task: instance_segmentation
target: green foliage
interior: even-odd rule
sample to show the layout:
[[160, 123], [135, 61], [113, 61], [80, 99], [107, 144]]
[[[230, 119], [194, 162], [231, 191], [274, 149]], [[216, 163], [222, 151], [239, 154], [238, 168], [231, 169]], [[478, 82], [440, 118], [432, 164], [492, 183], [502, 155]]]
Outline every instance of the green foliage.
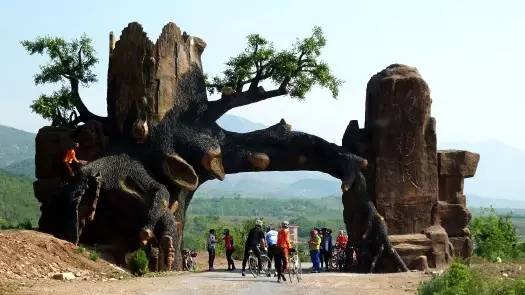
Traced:
[[291, 50], [276, 51], [272, 43], [257, 34], [248, 35], [248, 45], [244, 52], [230, 59], [226, 64], [227, 68], [223, 73], [223, 77], [215, 77], [207, 83], [208, 90], [212, 93], [221, 91], [226, 87], [239, 91], [246, 85], [255, 82], [256, 87], [259, 81], [270, 80], [280, 87], [284, 87], [292, 97], [301, 98], [315, 85], [327, 88], [331, 91], [334, 98], [338, 96], [339, 87], [343, 82], [332, 74], [327, 64], [319, 59], [322, 49], [326, 44], [326, 40], [320, 27], [314, 27], [312, 35], [296, 42]]
[[95, 262], [99, 259], [99, 255], [97, 251], [94, 249], [90, 252], [89, 257], [89, 259]]
[[40, 115], [45, 119], [51, 121], [53, 126], [65, 126], [72, 122], [77, 116], [70, 89], [63, 85], [58, 91], [54, 91], [51, 95], [41, 94], [38, 99], [34, 100], [31, 106], [32, 111]]
[[0, 228], [32, 228], [32, 225], [37, 223], [39, 215], [39, 207], [38, 203], [33, 193], [32, 180], [26, 177], [12, 175], [0, 169]]
[[130, 268], [133, 274], [138, 276], [142, 276], [148, 272], [149, 271], [148, 267], [149, 263], [146, 253], [143, 249], [138, 249], [132, 257], [130, 261]]
[[510, 215], [502, 216], [496, 215], [494, 209], [490, 208], [483, 211], [482, 215], [476, 217], [471, 221], [469, 226], [474, 240], [475, 248], [474, 250], [476, 255], [489, 259], [493, 261], [498, 257], [503, 258], [514, 258], [519, 255], [518, 238], [515, 227], [512, 223]]
[[73, 251], [77, 254], [81, 254], [85, 252], [86, 250], [84, 247], [80, 246], [79, 246]]
[[74, 39], [69, 41], [56, 37], [38, 37], [33, 41], [27, 40], [20, 42], [30, 55], [37, 54], [43, 55], [46, 54], [49, 58], [49, 63], [40, 66], [40, 72], [35, 75], [34, 80], [35, 84], [55, 83], [59, 82], [63, 83], [62, 87], [58, 90], [49, 95], [42, 94], [38, 99], [34, 100], [31, 106], [32, 111], [51, 121], [53, 126], [58, 126], [69, 125], [76, 119], [77, 115], [75, 108], [79, 103], [80, 98], [72, 94], [72, 89], [64, 83], [76, 84], [78, 88], [78, 81], [87, 87], [89, 83], [97, 81], [96, 76], [91, 69], [99, 60], [95, 57], [96, 53], [91, 43], [91, 39], [84, 35], [79, 39]]
[[478, 295], [507, 294], [512, 295], [525, 294], [525, 279], [498, 279], [481, 274], [472, 270], [467, 266], [460, 263], [456, 262], [451, 265], [449, 269], [441, 275], [421, 284], [418, 289], [418, 295]]

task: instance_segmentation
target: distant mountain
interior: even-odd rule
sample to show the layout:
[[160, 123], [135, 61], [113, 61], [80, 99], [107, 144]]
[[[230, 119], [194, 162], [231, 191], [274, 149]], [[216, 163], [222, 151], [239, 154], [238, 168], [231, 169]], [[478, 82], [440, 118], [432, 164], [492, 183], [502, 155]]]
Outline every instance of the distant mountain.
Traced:
[[34, 157], [35, 134], [33, 133], [27, 132], [10, 127], [0, 125], [0, 168], [3, 168], [18, 162], [29, 159]]
[[488, 208], [490, 207], [500, 209], [525, 209], [525, 200], [516, 200], [502, 199], [482, 197], [477, 195], [471, 194], [467, 194], [467, 203], [468, 207], [473, 208]]
[[31, 158], [23, 160], [13, 163], [12, 163], [2, 169], [14, 175], [18, 175], [25, 176], [32, 179], [35, 179], [35, 165], [34, 158]]
[[487, 197], [494, 199], [525, 200], [525, 151], [507, 145], [497, 141], [492, 140], [475, 143], [471, 143], [461, 142], [440, 144], [440, 148], [464, 149], [480, 154], [480, 160], [476, 174], [473, 178], [466, 179], [464, 191], [469, 195], [470, 194]]
[[217, 122], [220, 126], [226, 130], [230, 131], [243, 133], [261, 129], [268, 127], [260, 123], [256, 123], [240, 117], [232, 115], [223, 115]]

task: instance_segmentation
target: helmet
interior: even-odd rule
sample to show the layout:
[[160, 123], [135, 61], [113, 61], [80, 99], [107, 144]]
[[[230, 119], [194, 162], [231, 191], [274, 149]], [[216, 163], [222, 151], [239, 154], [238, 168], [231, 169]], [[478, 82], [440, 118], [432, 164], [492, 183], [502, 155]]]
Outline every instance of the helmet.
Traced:
[[284, 228], [288, 228], [289, 226], [289, 222], [287, 221], [283, 221], [282, 224], [283, 229]]
[[263, 223], [261, 219], [257, 219], [255, 222], [255, 225], [261, 227], [262, 227]]

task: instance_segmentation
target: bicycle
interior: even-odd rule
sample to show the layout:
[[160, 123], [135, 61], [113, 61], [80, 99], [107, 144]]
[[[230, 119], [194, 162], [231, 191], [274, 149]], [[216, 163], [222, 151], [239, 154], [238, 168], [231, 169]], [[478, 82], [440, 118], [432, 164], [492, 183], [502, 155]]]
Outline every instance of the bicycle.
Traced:
[[343, 249], [339, 247], [334, 247], [330, 261], [330, 268], [333, 270], [342, 270], [344, 266], [346, 263], [346, 251]]
[[263, 250], [262, 252], [260, 247], [258, 244], [257, 249], [258, 252], [259, 250], [261, 260], [261, 264], [262, 268], [260, 269], [259, 269], [257, 256], [254, 252], [254, 251], [250, 249], [249, 252], [248, 264], [250, 272], [255, 278], [261, 275], [266, 275], [270, 274], [270, 270], [268, 269], [268, 265], [270, 260], [266, 253]]
[[185, 250], [183, 250], [183, 270], [190, 271], [195, 271], [196, 269], [196, 263], [195, 259], [197, 255], [197, 252], [194, 250], [189, 251]]
[[290, 283], [292, 283], [294, 277], [299, 283], [302, 279], [302, 269], [301, 262], [298, 251], [294, 249], [290, 249], [289, 256], [288, 270], [288, 274]]

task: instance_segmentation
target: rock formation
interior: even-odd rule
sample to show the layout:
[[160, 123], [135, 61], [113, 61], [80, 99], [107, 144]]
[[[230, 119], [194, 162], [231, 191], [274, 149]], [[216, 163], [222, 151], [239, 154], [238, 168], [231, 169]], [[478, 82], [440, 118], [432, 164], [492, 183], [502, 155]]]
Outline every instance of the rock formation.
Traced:
[[[80, 241], [112, 251], [119, 262], [124, 263], [126, 254], [142, 246], [147, 250], [152, 270], [182, 269], [181, 252], [185, 215], [195, 190], [204, 182], [215, 178], [221, 180], [228, 174], [255, 171], [284, 171], [307, 170], [324, 172], [342, 181], [344, 218], [360, 260], [355, 270], [365, 272], [390, 271], [406, 271], [408, 267], [441, 267], [449, 261], [450, 237], [456, 253], [468, 255], [471, 246], [466, 227], [469, 217], [461, 190], [463, 177], [473, 176], [477, 160], [476, 155], [469, 153], [441, 153], [439, 160], [436, 150], [435, 121], [430, 115], [430, 90], [415, 68], [393, 65], [374, 76], [368, 84], [365, 128], [360, 129], [356, 121], [350, 122], [340, 146], [313, 135], [295, 131], [283, 120], [271, 127], [247, 133], [237, 133], [224, 130], [214, 122], [230, 109], [284, 94], [290, 77], [284, 77], [278, 89], [266, 91], [254, 80], [245, 92], [242, 87], [223, 93], [220, 100], [208, 101], [200, 56], [205, 48], [204, 41], [181, 32], [174, 23], [166, 25], [156, 43], [149, 40], [139, 24], [131, 23], [123, 30], [118, 42], [110, 35], [110, 54], [107, 97], [108, 118], [96, 117], [82, 104], [79, 119], [85, 124], [74, 129], [50, 127], [41, 128], [36, 139], [36, 175], [38, 179], [34, 184], [35, 195], [41, 203], [42, 215], [39, 224], [41, 230], [76, 243]], [[65, 177], [62, 157], [73, 141], [81, 143], [77, 158], [90, 161], [73, 177]], [[71, 80], [73, 94], [79, 99], [78, 81]], [[387, 230], [397, 235], [390, 240]]]
[[[388, 67], [371, 78], [367, 86], [365, 127], [360, 130], [357, 121], [351, 121], [343, 139], [343, 146], [348, 146], [349, 150], [368, 159], [369, 164], [366, 174], [368, 189], [380, 215], [385, 219], [394, 246], [410, 268], [425, 269], [429, 267], [441, 268], [447, 265], [452, 254], [465, 258], [471, 256], [472, 246], [467, 226], [470, 218], [463, 193], [463, 178], [473, 176], [479, 160], [479, 155], [464, 151], [437, 151], [436, 144], [435, 119], [430, 116], [431, 100], [429, 87], [415, 68], [396, 64]], [[355, 233], [356, 227], [363, 227], [357, 222], [346, 218], [348, 230]], [[354, 246], [359, 249], [364, 247], [357, 242]]]

